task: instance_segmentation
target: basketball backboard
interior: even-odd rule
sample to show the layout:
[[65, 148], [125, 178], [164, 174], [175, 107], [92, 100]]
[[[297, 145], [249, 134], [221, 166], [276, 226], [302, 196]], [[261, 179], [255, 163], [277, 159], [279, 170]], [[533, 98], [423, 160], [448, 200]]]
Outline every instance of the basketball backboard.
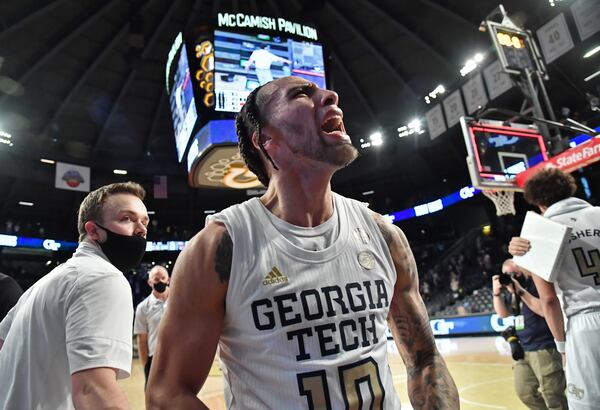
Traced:
[[467, 151], [467, 163], [473, 186], [482, 190], [523, 191], [515, 182], [516, 175], [548, 159], [546, 149], [543, 138], [535, 125], [512, 123], [493, 120], [475, 119], [468, 117], [461, 117], [461, 125]]

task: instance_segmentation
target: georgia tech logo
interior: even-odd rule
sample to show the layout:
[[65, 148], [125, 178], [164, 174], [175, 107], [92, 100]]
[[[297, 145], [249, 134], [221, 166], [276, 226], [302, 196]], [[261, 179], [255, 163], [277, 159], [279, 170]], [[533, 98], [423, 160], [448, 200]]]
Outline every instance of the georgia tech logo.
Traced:
[[434, 319], [430, 321], [430, 325], [433, 335], [446, 335], [450, 334], [450, 330], [454, 330], [454, 323], [451, 321], [447, 321], [444, 319]]
[[473, 197], [475, 189], [473, 187], [467, 186], [468, 187], [463, 187], [459, 192], [459, 196], [463, 199], [467, 199]]
[[223, 184], [225, 187], [237, 189], [247, 189], [262, 186], [256, 175], [249, 170], [238, 152], [235, 155], [229, 158], [223, 158], [216, 162], [210, 165], [210, 171], [205, 173], [205, 177], [211, 182], [215, 182]]
[[492, 314], [490, 318], [490, 324], [493, 330], [497, 332], [501, 332], [503, 331], [510, 326], [515, 326], [515, 318], [511, 316], [506, 318], [502, 318], [498, 315], [496, 314]]
[[273, 267], [271, 271], [267, 273], [267, 274], [262, 282], [264, 286], [276, 284], [287, 283], [288, 281], [288, 277], [284, 275], [279, 271], [277, 267]]
[[48, 250], [57, 251], [59, 248], [60, 250], [61, 245], [60, 243], [55, 241], [51, 239], [47, 239], [43, 241], [43, 247]]

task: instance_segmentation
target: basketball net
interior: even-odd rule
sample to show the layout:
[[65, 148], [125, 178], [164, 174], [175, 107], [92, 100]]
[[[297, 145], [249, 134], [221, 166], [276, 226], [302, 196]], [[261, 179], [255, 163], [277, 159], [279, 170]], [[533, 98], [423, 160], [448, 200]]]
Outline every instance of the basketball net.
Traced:
[[496, 212], [497, 216], [501, 216], [510, 214], [515, 215], [516, 213], [514, 205], [514, 191], [490, 190], [482, 190], [483, 194], [491, 200], [494, 204], [496, 208]]

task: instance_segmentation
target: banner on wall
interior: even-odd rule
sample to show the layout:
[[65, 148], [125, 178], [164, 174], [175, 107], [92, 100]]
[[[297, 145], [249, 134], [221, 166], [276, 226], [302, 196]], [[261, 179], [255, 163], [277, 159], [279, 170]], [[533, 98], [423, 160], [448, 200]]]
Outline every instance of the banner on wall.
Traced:
[[461, 95], [460, 90], [457, 89], [449, 95], [444, 99], [443, 104], [447, 124], [449, 128], [453, 126], [459, 122], [461, 116], [464, 116], [465, 114]]
[[88, 192], [90, 191], [90, 169], [89, 167], [60, 162], [56, 162], [55, 188], [60, 189]]
[[441, 105], [438, 104], [435, 106], [426, 113], [426, 120], [427, 126], [430, 136], [432, 140], [436, 138], [444, 132], [446, 131], [446, 127], [442, 111]]

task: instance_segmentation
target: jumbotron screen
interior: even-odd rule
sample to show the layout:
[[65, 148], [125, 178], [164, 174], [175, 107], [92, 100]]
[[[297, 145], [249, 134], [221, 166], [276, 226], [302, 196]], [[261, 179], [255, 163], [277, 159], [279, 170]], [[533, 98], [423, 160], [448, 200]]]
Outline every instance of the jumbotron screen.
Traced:
[[175, 136], [176, 148], [179, 162], [181, 162], [188, 143], [191, 137], [198, 116], [196, 106], [185, 44], [182, 44], [173, 79], [173, 86], [169, 98]]
[[297, 40], [279, 35], [261, 34], [244, 34], [215, 30], [214, 35], [215, 65], [215, 111], [233, 112], [238, 113], [250, 92], [260, 85], [277, 78], [292, 75], [307, 79], [322, 88], [326, 87], [325, 69], [322, 44], [314, 42]]

